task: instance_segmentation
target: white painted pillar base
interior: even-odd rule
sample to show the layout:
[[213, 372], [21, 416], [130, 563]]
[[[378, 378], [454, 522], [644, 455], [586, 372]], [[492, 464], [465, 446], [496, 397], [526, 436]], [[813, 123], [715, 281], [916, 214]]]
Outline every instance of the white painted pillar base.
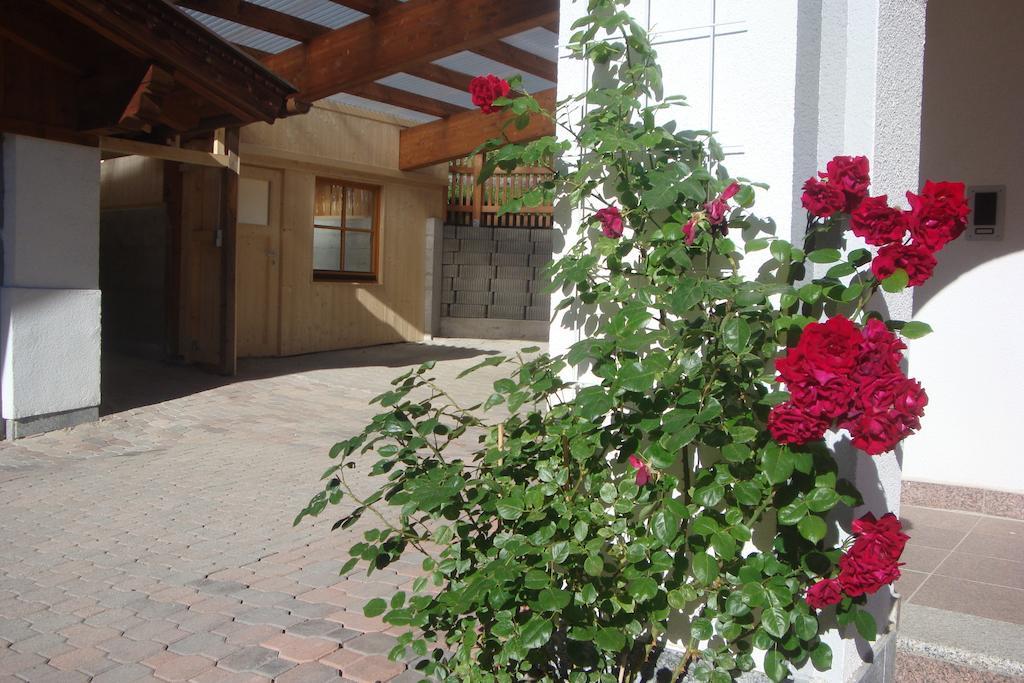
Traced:
[[3, 401], [0, 410], [9, 439], [96, 419], [100, 402], [100, 294], [98, 283], [100, 159], [99, 149], [15, 135], [4, 135], [2, 148], [3, 176], [2, 238], [3, 254], [3, 285], [0, 289], [0, 395]]

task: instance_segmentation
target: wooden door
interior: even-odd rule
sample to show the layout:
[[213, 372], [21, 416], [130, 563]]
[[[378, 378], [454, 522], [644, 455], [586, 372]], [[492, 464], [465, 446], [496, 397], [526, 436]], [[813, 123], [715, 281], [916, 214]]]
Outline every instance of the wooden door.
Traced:
[[242, 170], [239, 183], [237, 278], [237, 348], [239, 357], [280, 356], [280, 289], [281, 201], [282, 171], [246, 166]]
[[186, 362], [217, 367], [221, 365], [222, 313], [223, 291], [221, 242], [224, 234], [218, 232], [221, 216], [221, 169], [187, 165], [182, 165], [181, 228], [181, 255], [179, 351]]

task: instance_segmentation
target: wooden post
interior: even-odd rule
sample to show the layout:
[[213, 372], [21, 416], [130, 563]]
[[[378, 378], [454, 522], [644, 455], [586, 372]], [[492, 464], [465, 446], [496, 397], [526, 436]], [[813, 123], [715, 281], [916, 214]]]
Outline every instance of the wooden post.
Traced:
[[166, 357], [173, 359], [180, 356], [181, 281], [182, 255], [182, 175], [179, 162], [163, 161], [163, 197], [168, 219], [168, 227], [166, 239], [166, 267], [164, 280], [165, 316], [165, 335], [164, 350]]
[[238, 184], [240, 163], [239, 156], [239, 127], [224, 128], [223, 151], [228, 157], [228, 166], [221, 171], [221, 205], [220, 218], [222, 273], [221, 294], [221, 339], [220, 370], [223, 375], [234, 376], [237, 370], [236, 319], [237, 220]]
[[479, 178], [482, 168], [484, 159], [483, 152], [474, 156], [472, 164], [473, 174], [473, 189], [471, 226], [481, 226], [481, 220], [483, 200], [483, 184], [479, 182]]

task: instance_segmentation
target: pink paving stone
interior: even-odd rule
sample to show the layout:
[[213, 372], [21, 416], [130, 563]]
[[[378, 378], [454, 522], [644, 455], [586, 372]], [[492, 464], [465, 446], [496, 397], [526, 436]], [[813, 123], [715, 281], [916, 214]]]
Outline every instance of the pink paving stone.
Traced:
[[205, 599], [205, 596], [200, 596], [197, 591], [183, 587], [173, 586], [164, 589], [155, 593], [150, 596], [153, 600], [160, 602], [169, 602], [190, 605]]
[[321, 664], [333, 667], [343, 672], [365, 657], [365, 656], [343, 648], [333, 652], [319, 660]]
[[343, 676], [359, 683], [382, 683], [388, 681], [402, 673], [406, 668], [404, 663], [390, 661], [385, 657], [375, 655], [364, 657], [352, 665], [342, 670]]
[[223, 669], [216, 668], [206, 671], [191, 679], [191, 683], [270, 683], [271, 679], [254, 674], [244, 673], [235, 673], [229, 672]]
[[263, 647], [278, 651], [281, 658], [298, 663], [313, 662], [329, 654], [339, 647], [337, 643], [323, 639], [299, 637], [288, 634], [278, 634], [262, 642]]
[[214, 664], [211, 660], [195, 655], [180, 655], [169, 652], [163, 652], [140, 662], [154, 670], [154, 676], [169, 681], [187, 681], [213, 668]]
[[101, 626], [94, 626], [86, 624], [76, 624], [60, 630], [59, 633], [64, 636], [71, 645], [82, 647], [88, 647], [121, 635], [121, 631], [113, 628]]
[[257, 580], [249, 586], [254, 589], [266, 592], [282, 592], [294, 596], [307, 589], [291, 579], [280, 576], [273, 576], [268, 578]]
[[246, 584], [256, 576], [255, 572], [242, 568], [227, 568], [210, 574], [208, 578], [213, 580], [236, 581]]
[[333, 613], [324, 618], [338, 623], [348, 628], [364, 632], [380, 632], [385, 630], [390, 627], [378, 617], [366, 617], [360, 613], [345, 610]]
[[93, 647], [83, 647], [55, 657], [49, 660], [49, 665], [63, 671], [73, 671], [78, 669], [100, 671], [109, 667], [102, 664], [109, 661], [111, 667], [114, 663], [108, 660], [106, 653]]
[[344, 607], [349, 604], [350, 600], [349, 596], [344, 591], [333, 588], [317, 588], [301, 594], [297, 596], [297, 599], [307, 602], [316, 604], [323, 603], [339, 607]]
[[190, 611], [201, 613], [231, 613], [231, 609], [240, 608], [242, 601], [224, 596], [214, 596], [191, 605]]
[[228, 643], [247, 646], [256, 645], [272, 637], [283, 633], [283, 629], [268, 625], [247, 625], [236, 622], [231, 622], [215, 629], [215, 632], [225, 636]]

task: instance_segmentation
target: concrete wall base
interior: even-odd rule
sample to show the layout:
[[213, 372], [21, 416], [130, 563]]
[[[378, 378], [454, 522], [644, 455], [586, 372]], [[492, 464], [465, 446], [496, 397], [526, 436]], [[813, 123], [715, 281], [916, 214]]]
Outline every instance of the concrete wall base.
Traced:
[[68, 428], [97, 420], [99, 416], [99, 406], [93, 406], [45, 415], [16, 419], [4, 419], [3, 423], [5, 439], [17, 439], [55, 430]]
[[461, 318], [441, 317], [440, 322], [440, 337], [487, 339], [502, 339], [536, 341], [547, 342], [550, 327], [547, 321], [535, 321], [504, 319], [470, 318]]

